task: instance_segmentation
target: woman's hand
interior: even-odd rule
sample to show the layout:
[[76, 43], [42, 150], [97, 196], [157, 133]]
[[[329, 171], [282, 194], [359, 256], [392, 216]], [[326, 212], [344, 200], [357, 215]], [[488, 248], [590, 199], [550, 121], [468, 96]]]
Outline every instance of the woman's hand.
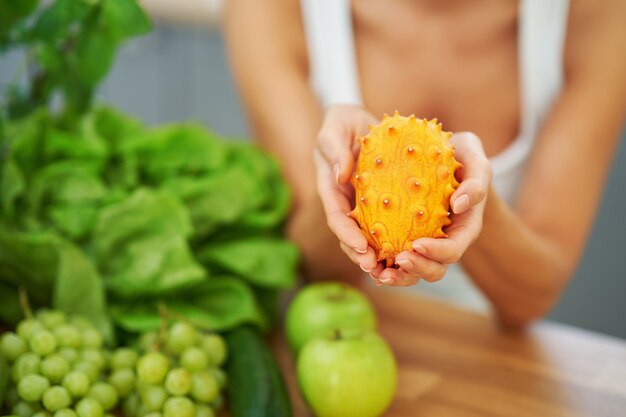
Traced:
[[430, 282], [438, 281], [445, 275], [448, 265], [459, 261], [467, 249], [481, 232], [485, 204], [492, 177], [491, 166], [484, 152], [481, 141], [475, 134], [468, 132], [460, 132], [452, 135], [451, 142], [455, 147], [455, 158], [464, 166], [458, 170], [456, 175], [461, 184], [450, 197], [451, 217], [452, 224], [445, 229], [447, 238], [421, 238], [414, 241], [412, 245], [414, 251], [404, 251], [396, 256], [396, 262], [399, 268], [384, 268], [380, 263], [371, 273], [372, 278], [383, 284], [395, 286], [408, 286], [416, 284], [420, 278]]
[[355, 221], [346, 215], [352, 210], [351, 203], [354, 199], [354, 189], [349, 183], [360, 148], [360, 143], [357, 138], [368, 133], [370, 125], [377, 124], [378, 120], [362, 107], [349, 105], [330, 106], [325, 114], [321, 129], [318, 135], [314, 157], [317, 170], [317, 186], [319, 195], [324, 207], [329, 228], [339, 239], [342, 250], [357, 264], [366, 272], [372, 271], [377, 265], [376, 256], [373, 249], [369, 247], [363, 234]]
[[469, 246], [480, 233], [486, 197], [491, 181], [491, 168], [479, 138], [474, 134], [466, 132], [454, 134], [451, 139], [456, 148], [454, 157], [463, 164], [456, 177], [462, 182], [450, 198], [452, 224], [445, 231], [449, 237], [440, 239], [422, 238], [413, 242], [414, 252], [402, 252], [395, 258], [399, 268], [384, 268], [382, 263], [377, 263], [375, 254], [355, 221], [346, 215], [352, 210], [351, 203], [354, 199], [354, 190], [348, 182], [353, 172], [360, 144], [357, 138], [367, 133], [370, 125], [379, 123], [377, 119], [363, 108], [356, 106], [334, 106], [327, 110], [318, 138], [314, 157], [317, 169], [317, 187], [327, 218], [328, 227], [338, 236], [343, 251], [379, 284], [398, 286], [415, 285], [421, 278], [432, 282], [442, 278], [449, 264], [458, 261]]

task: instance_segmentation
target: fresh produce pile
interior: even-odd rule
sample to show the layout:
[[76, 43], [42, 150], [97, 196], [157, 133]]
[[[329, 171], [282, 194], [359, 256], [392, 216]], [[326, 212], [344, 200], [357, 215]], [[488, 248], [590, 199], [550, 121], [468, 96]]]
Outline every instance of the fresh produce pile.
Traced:
[[[111, 67], [118, 46], [130, 37], [146, 33], [151, 25], [135, 0], [55, 0], [51, 2], [0, 0], [0, 52], [13, 51], [24, 56], [24, 69], [14, 77], [15, 82], [0, 91], [0, 329], [19, 327], [3, 336], [3, 353], [0, 357], [0, 408], [3, 396], [18, 415], [61, 416], [99, 417], [121, 401], [126, 416], [208, 416], [223, 403], [225, 346], [221, 334], [242, 328], [251, 329], [256, 354], [265, 355], [259, 373], [275, 365], [261, 335], [276, 321], [279, 292], [295, 283], [298, 249], [283, 237], [283, 225], [289, 210], [290, 196], [276, 161], [249, 143], [225, 138], [198, 124], [182, 123], [151, 127], [111, 107], [95, 102], [97, 86]], [[25, 290], [33, 307], [54, 309], [37, 317], [36, 334], [24, 333], [23, 311], [19, 302], [19, 287]], [[142, 335], [156, 333], [155, 342], [137, 352], [133, 346]], [[163, 333], [163, 316], [159, 305], [180, 322]], [[49, 317], [81, 316], [86, 319], [47, 323]], [[232, 351], [243, 351], [235, 340]], [[6, 381], [16, 385], [7, 392]]]
[[[282, 226], [289, 210], [290, 196], [276, 162], [248, 142], [228, 140], [200, 125], [188, 123], [147, 128], [137, 120], [109, 107], [92, 105], [95, 86], [106, 73], [114, 54], [81, 49], [85, 39], [99, 39], [113, 50], [125, 38], [149, 30], [147, 19], [134, 0], [99, 1], [57, 0], [27, 17], [37, 3], [0, 0], [0, 10], [10, 9], [11, 13], [2, 15], [14, 29], [0, 33], [0, 47], [24, 49], [32, 78], [24, 85], [10, 86], [0, 112], [0, 320], [14, 325], [21, 316], [16, 294], [18, 285], [26, 288], [33, 306], [49, 306], [89, 318], [112, 341], [111, 320], [121, 337], [159, 328], [158, 301], [215, 331], [227, 330], [247, 322], [266, 329], [275, 314], [277, 292], [293, 285], [299, 256], [295, 246], [282, 237]], [[106, 70], [85, 81], [85, 72], [89, 67], [104, 64]], [[73, 72], [82, 74], [76, 82]], [[76, 97], [80, 89], [83, 99]]]
[[[59, 310], [45, 310], [19, 322], [15, 332], [5, 332], [0, 339], [0, 366], [9, 372], [0, 373], [0, 394], [6, 392], [6, 405], [13, 415], [24, 417], [36, 416], [75, 417], [102, 417], [105, 412], [113, 412], [121, 403], [125, 416], [161, 415], [165, 417], [211, 417], [223, 406], [223, 399], [220, 392], [226, 384], [226, 375], [221, 368], [227, 356], [227, 347], [222, 337], [214, 333], [203, 333], [186, 321], [175, 321], [168, 329], [166, 323], [159, 333], [151, 332], [143, 334], [138, 343], [138, 348], [124, 347], [113, 350], [104, 350], [102, 334], [87, 320], [80, 317], [69, 317]], [[0, 405], [4, 399], [0, 396]]]

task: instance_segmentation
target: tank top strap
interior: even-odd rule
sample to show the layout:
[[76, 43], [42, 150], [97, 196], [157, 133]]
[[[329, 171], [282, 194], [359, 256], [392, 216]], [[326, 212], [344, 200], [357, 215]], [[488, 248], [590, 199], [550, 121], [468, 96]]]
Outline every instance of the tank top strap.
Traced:
[[302, 15], [310, 65], [310, 81], [321, 103], [325, 107], [331, 104], [363, 104], [360, 93], [352, 27], [351, 9], [349, 0], [301, 0]]
[[569, 0], [522, 0], [520, 4], [519, 19], [519, 31], [518, 35], [520, 74], [522, 101], [521, 130], [525, 139], [533, 141], [543, 121], [561, 90], [564, 77], [564, 48], [566, 36], [569, 5]]

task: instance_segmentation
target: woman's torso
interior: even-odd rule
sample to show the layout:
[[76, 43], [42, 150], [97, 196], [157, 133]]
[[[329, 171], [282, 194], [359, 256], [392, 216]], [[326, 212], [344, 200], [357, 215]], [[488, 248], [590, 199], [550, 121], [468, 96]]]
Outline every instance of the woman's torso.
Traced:
[[[510, 204], [514, 204], [540, 126], [561, 90], [563, 79], [563, 52], [569, 0], [477, 0], [470, 2], [462, 0], [400, 0], [392, 2], [381, 0], [301, 0], [304, 27], [308, 50], [311, 84], [323, 106], [338, 103], [362, 104], [376, 115], [396, 111], [421, 117], [437, 117], [448, 131], [471, 130], [481, 137], [492, 165], [494, 189]], [[445, 298], [460, 305], [485, 310], [489, 304], [456, 263], [450, 267], [444, 279], [432, 285], [417, 285], [418, 291]]]
[[385, 0], [353, 1], [351, 4], [357, 74], [363, 105], [376, 115], [398, 111], [402, 114], [415, 114], [421, 117], [436, 117], [444, 123], [444, 128], [451, 131], [468, 130], [475, 132], [483, 141], [488, 156], [496, 155], [508, 146], [518, 134], [520, 117], [519, 83], [517, 51], [517, 27], [518, 5], [517, 0], [435, 1], [395, 1], [391, 4]]

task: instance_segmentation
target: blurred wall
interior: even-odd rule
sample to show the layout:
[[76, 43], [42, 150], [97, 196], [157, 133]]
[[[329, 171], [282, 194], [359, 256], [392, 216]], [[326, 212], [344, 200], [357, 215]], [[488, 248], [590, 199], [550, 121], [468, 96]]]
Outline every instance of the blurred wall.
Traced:
[[[109, 101], [150, 124], [193, 119], [206, 124], [223, 135], [243, 138], [249, 135], [227, 66], [222, 39], [217, 31], [201, 31], [158, 26], [151, 34], [131, 42], [121, 52], [112, 73], [101, 90], [100, 99]], [[577, 273], [549, 318], [554, 320], [626, 338], [626, 220], [622, 217], [626, 210], [626, 140], [622, 140], [614, 162], [605, 195], [591, 236]], [[7, 82], [11, 69], [16, 67], [17, 56], [0, 61], [0, 82]], [[558, 217], [561, 207], [554, 207], [554, 215]]]

